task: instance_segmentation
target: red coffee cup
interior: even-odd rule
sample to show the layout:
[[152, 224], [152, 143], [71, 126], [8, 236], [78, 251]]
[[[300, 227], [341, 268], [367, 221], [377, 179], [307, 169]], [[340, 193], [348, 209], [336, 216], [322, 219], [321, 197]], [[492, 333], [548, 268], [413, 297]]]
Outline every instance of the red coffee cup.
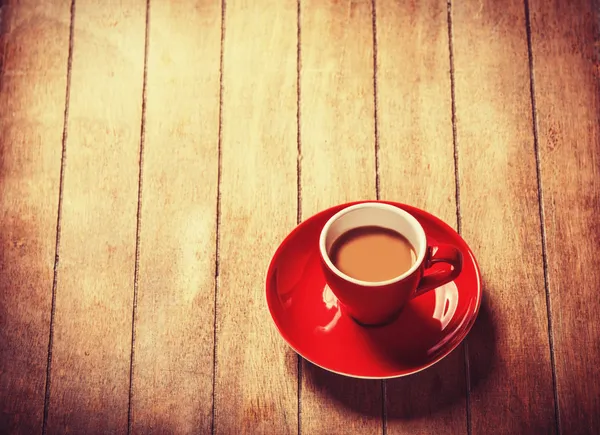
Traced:
[[[394, 320], [408, 301], [457, 278], [461, 271], [463, 259], [460, 251], [452, 245], [428, 244], [425, 232], [417, 220], [409, 213], [397, 207], [379, 202], [367, 202], [344, 208], [329, 219], [321, 231], [319, 243], [321, 262], [327, 283], [340, 302], [342, 309], [358, 323], [364, 326], [373, 326], [384, 325]], [[329, 255], [334, 242], [343, 234], [353, 229], [366, 226], [375, 226], [390, 229], [404, 236], [411, 244], [415, 250], [416, 260], [410, 269], [393, 279], [377, 282], [362, 281], [351, 277], [340, 271], [333, 263]], [[435, 263], [444, 263], [445, 267], [441, 268], [437, 267], [435, 271], [429, 270]]]

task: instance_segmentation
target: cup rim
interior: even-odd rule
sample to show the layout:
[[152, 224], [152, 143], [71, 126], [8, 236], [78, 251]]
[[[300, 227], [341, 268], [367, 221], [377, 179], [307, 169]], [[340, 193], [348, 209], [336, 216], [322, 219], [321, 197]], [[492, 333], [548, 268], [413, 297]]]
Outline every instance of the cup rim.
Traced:
[[[321, 231], [319, 239], [319, 248], [321, 257], [329, 269], [339, 277], [351, 283], [365, 287], [382, 287], [399, 282], [412, 275], [423, 263], [427, 249], [427, 242], [424, 230], [416, 218], [406, 211], [398, 207], [388, 204], [377, 202], [365, 202], [344, 208], [332, 216], [326, 223]], [[400, 215], [408, 221], [417, 231], [422, 243], [415, 262], [410, 268], [402, 274], [389, 280], [373, 282], [360, 280], [352, 277], [344, 273], [336, 267], [330, 259], [326, 249], [326, 236], [333, 223], [346, 214], [352, 211], [363, 208], [377, 208], [391, 211]]]

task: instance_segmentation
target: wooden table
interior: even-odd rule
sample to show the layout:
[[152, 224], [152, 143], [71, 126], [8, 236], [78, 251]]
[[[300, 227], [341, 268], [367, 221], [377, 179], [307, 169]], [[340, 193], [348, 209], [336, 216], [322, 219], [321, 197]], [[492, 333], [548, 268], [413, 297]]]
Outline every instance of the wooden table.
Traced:
[[[402, 434], [600, 434], [600, 264], [600, 88], [598, 6], [589, 0], [369, 1], [300, 0], [194, 1], [3, 0], [1, 4], [0, 83], [0, 433], [33, 433]], [[484, 283], [484, 301], [477, 323], [464, 344], [440, 363], [415, 376], [382, 382], [357, 380], [328, 373], [299, 358], [275, 332], [264, 299], [264, 272], [277, 244], [300, 221], [329, 206], [352, 200], [376, 198], [399, 201], [429, 210], [459, 230], [479, 259]]]

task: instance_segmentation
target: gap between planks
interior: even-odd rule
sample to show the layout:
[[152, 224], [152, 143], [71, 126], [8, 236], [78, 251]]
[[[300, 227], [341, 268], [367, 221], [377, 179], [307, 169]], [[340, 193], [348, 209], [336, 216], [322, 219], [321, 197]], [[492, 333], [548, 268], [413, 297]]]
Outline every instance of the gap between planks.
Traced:
[[223, 83], [224, 61], [224, 44], [226, 29], [226, 0], [221, 0], [221, 24], [220, 45], [219, 68], [219, 102], [218, 125], [217, 175], [216, 210], [215, 258], [214, 309], [213, 338], [213, 366], [211, 434], [215, 435], [216, 407], [216, 388], [217, 366], [217, 342], [218, 336], [217, 332], [219, 281], [220, 265], [219, 259], [220, 241], [221, 211], [221, 190], [222, 168], [222, 137], [223, 115]]
[[534, 141], [534, 148], [536, 171], [538, 198], [538, 205], [540, 224], [540, 232], [542, 247], [542, 255], [543, 269], [548, 325], [548, 336], [551, 366], [552, 370], [552, 383], [553, 387], [556, 433], [560, 435], [561, 431], [556, 369], [551, 299], [549, 284], [549, 270], [547, 252], [547, 237], [545, 225], [545, 217], [541, 171], [541, 162], [539, 144], [539, 136], [537, 112], [535, 84], [535, 77], [531, 30], [531, 20], [529, 4], [529, 0], [524, 0], [524, 10], [527, 40], [529, 74], [532, 117], [532, 130]]
[[67, 63], [65, 97], [65, 105], [63, 121], [61, 161], [60, 167], [58, 201], [55, 248], [55, 256], [53, 270], [53, 279], [51, 291], [51, 310], [49, 330], [47, 360], [42, 427], [42, 434], [47, 434], [47, 425], [49, 410], [49, 404], [51, 392], [51, 381], [52, 355], [54, 340], [54, 328], [56, 308], [56, 301], [60, 248], [64, 182], [67, 153], [68, 127], [71, 84], [74, 38], [74, 27], [76, 8], [76, 0], [71, 0], [70, 11], [69, 38], [69, 43]]
[[134, 276], [134, 285], [132, 307], [131, 338], [129, 385], [128, 405], [127, 420], [128, 434], [131, 434], [133, 423], [133, 407], [135, 351], [137, 307], [139, 284], [140, 244], [141, 237], [143, 185], [144, 147], [145, 143], [146, 121], [147, 82], [149, 44], [150, 16], [150, 0], [146, 0], [145, 32], [144, 51], [143, 79], [142, 90], [140, 134], [138, 177], [138, 192], [136, 218], [136, 240], [135, 253]]
[[[457, 232], [460, 236], [462, 232], [462, 216], [461, 211], [460, 188], [459, 146], [457, 136], [456, 113], [455, 82], [454, 50], [453, 35], [452, 1], [448, 0], [447, 5], [448, 46], [450, 81], [451, 103], [451, 116], [454, 163], [455, 187], [455, 196], [456, 218]], [[465, 373], [465, 385], [466, 393], [465, 395], [466, 427], [468, 435], [472, 435], [471, 402], [470, 394], [471, 390], [470, 379], [470, 364], [468, 344], [468, 339], [465, 339], [462, 344], [463, 348], [464, 365]]]

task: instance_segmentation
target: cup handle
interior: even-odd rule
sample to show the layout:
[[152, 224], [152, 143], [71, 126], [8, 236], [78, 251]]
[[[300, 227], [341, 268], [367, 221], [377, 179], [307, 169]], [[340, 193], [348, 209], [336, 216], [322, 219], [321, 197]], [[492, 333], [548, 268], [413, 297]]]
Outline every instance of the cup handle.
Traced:
[[[449, 245], [438, 245], [434, 246], [428, 246], [425, 261], [425, 271], [424, 275], [421, 279], [413, 297], [420, 296], [428, 291], [439, 287], [456, 279], [462, 270], [463, 258], [462, 253], [455, 246]], [[446, 263], [447, 267], [432, 273], [427, 274], [427, 270], [435, 263]]]

